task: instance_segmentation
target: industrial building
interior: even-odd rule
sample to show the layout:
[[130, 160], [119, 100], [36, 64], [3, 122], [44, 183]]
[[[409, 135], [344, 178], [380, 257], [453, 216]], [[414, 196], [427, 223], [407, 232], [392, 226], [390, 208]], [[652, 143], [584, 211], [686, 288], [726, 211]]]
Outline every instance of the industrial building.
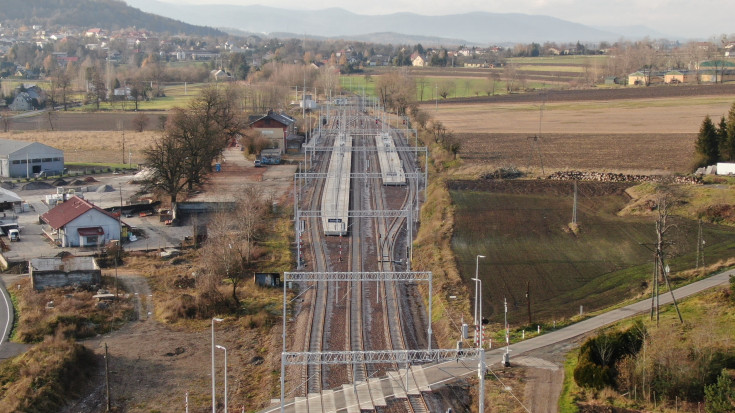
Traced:
[[42, 173], [49, 175], [62, 174], [64, 167], [64, 154], [61, 150], [36, 142], [17, 141], [4, 139], [0, 139], [0, 177], [9, 178], [30, 178]]

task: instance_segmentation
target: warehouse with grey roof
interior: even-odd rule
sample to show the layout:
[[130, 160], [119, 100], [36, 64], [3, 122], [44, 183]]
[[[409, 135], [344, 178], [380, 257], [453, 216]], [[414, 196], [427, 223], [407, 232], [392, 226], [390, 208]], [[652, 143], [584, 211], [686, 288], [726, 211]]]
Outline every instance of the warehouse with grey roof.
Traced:
[[9, 178], [29, 178], [44, 172], [48, 175], [60, 174], [64, 168], [64, 156], [63, 151], [41, 143], [9, 140], [5, 139], [0, 139], [0, 177]]

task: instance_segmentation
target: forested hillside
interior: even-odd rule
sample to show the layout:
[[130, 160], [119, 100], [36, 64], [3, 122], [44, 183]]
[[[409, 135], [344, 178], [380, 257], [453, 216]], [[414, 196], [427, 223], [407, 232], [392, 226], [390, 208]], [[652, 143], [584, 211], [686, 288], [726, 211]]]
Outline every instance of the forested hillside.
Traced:
[[123, 1], [111, 0], [3, 0], [3, 4], [0, 8], [0, 22], [16, 22], [20, 24], [39, 24], [47, 27], [56, 26], [97, 27], [112, 30], [130, 27], [134, 27], [160, 33], [183, 34], [206, 36], [210, 35], [223, 36], [224, 32], [208, 27], [196, 26], [145, 12], [127, 5]]

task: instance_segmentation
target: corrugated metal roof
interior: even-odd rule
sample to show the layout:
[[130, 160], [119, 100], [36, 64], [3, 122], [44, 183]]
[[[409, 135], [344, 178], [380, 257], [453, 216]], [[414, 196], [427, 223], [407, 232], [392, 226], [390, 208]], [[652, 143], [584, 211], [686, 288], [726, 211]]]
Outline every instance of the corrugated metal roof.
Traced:
[[59, 229], [83, 214], [93, 209], [97, 210], [102, 213], [117, 220], [116, 216], [92, 204], [87, 201], [76, 196], [72, 196], [69, 200], [58, 205], [41, 216], [41, 219], [50, 225], [53, 229]]
[[31, 145], [33, 142], [16, 141], [12, 140], [4, 139], [0, 139], [0, 154], [6, 155], [17, 151]]
[[0, 139], [0, 155], [5, 156], [11, 154], [28, 147], [32, 145], [38, 145], [55, 150], [63, 153], [63, 151], [41, 143], [35, 142], [18, 141], [6, 139]]

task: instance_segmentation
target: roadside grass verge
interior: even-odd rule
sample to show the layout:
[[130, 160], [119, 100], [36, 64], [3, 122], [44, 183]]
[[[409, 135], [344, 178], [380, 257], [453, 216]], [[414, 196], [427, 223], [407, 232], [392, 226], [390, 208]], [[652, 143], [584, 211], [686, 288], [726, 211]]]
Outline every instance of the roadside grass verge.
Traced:
[[89, 380], [97, 365], [97, 361], [91, 351], [69, 339], [63, 338], [61, 334], [46, 337], [43, 342], [37, 344], [24, 354], [3, 361], [0, 366], [0, 411], [9, 412], [38, 412], [59, 411], [68, 401], [76, 397]]
[[[651, 388], [657, 389], [657, 382], [662, 383], [664, 388], [675, 385], [690, 387], [693, 379], [706, 384], [710, 375], [718, 375], [721, 362], [727, 368], [732, 368], [735, 357], [735, 345], [732, 341], [732, 333], [735, 329], [735, 302], [732, 297], [733, 292], [725, 286], [679, 301], [679, 307], [685, 323], [680, 323], [673, 305], [662, 306], [659, 325], [647, 315], [630, 318], [605, 328], [601, 331], [620, 331], [628, 329], [637, 321], [641, 321], [647, 330], [645, 349], [640, 351], [633, 357], [636, 368], [632, 378], [630, 368], [618, 364], [622, 381], [618, 380], [618, 389], [607, 388], [597, 391], [580, 387], [574, 382], [573, 373], [578, 361], [579, 350], [570, 352], [565, 363], [565, 378], [559, 405], [561, 413], [585, 411], [593, 407], [631, 409], [635, 411], [704, 411], [705, 400], [666, 397], [660, 392], [653, 394]], [[647, 372], [643, 387], [639, 381], [641, 373], [640, 368]], [[713, 366], [716, 374], [710, 374]], [[698, 372], [688, 376], [693, 371]]]
[[[66, 162], [65, 165], [68, 169], [80, 170], [84, 169], [107, 170], [122, 170], [131, 168], [130, 164], [116, 163], [107, 163], [99, 162], [101, 163], [85, 162]], [[137, 167], [137, 164], [132, 166], [133, 169]]]
[[579, 348], [576, 348], [567, 354], [564, 364], [564, 380], [560, 397], [559, 398], [559, 413], [577, 413], [579, 410], [575, 396], [580, 390], [579, 386], [575, 382], [573, 378], [573, 373], [576, 366], [579, 353]]

